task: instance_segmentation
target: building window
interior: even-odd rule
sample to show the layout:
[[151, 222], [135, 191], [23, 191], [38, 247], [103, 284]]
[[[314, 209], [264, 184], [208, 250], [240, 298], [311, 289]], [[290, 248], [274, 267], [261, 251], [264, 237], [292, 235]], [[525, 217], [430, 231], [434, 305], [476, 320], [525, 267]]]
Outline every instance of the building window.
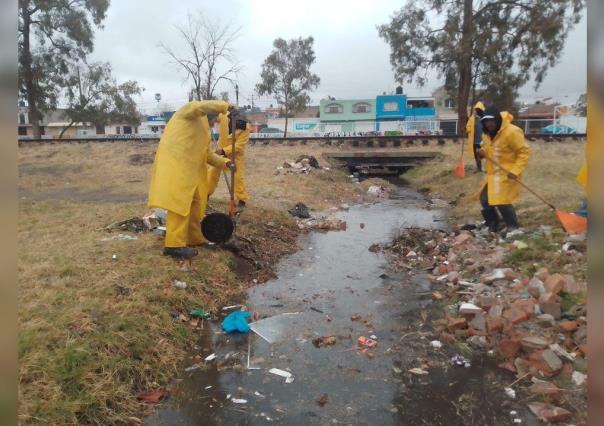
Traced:
[[21, 113], [20, 115], [19, 113], [19, 124], [23, 125], [26, 124], [25, 118], [25, 114]]
[[343, 107], [341, 104], [333, 103], [332, 104], [328, 104], [325, 109], [326, 113], [330, 113], [328, 114], [335, 113], [342, 113], [343, 111]]
[[123, 129], [123, 133], [126, 134], [132, 134], [132, 128], [129, 126], [124, 126]]
[[18, 135], [21, 136], [26, 136], [27, 134], [27, 128], [23, 126], [19, 126], [18, 129]]
[[101, 135], [105, 134], [105, 126], [103, 125], [96, 125], [96, 133], [97, 135]]
[[354, 104], [352, 109], [353, 113], [370, 113], [371, 111], [371, 105], [368, 103], [358, 103]]
[[117, 135], [121, 134], [121, 130], [120, 126], [116, 126], [116, 134], [119, 134]]
[[383, 110], [386, 112], [392, 112], [399, 111], [399, 106], [397, 102], [393, 101], [389, 102], [385, 102], [384, 105]]
[[157, 126], [151, 126], [151, 132], [155, 133], [159, 132], [159, 127]]
[[450, 98], [449, 98], [444, 101], [443, 106], [446, 108], [452, 109], [456, 108], [454, 99]]

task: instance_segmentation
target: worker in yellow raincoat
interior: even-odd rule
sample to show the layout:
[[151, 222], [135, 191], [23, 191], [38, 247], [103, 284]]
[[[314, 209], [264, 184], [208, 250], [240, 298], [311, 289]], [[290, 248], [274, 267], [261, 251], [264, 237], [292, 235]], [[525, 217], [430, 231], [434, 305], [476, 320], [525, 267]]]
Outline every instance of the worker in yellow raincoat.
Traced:
[[[484, 133], [482, 147], [476, 152], [482, 158], [486, 158], [486, 176], [482, 184], [480, 195], [483, 216], [490, 231], [494, 232], [502, 230], [503, 224], [509, 232], [519, 226], [515, 210], [512, 204], [516, 201], [519, 195], [520, 185], [518, 181], [528, 162], [530, 151], [522, 129], [512, 124], [512, 115], [506, 112], [501, 112], [495, 107], [488, 107], [481, 118]], [[492, 159], [503, 167], [498, 167], [487, 159]]]
[[478, 172], [482, 171], [482, 163], [476, 152], [480, 147], [483, 132], [482, 125], [480, 118], [483, 114], [485, 109], [484, 103], [480, 101], [475, 104], [473, 112], [467, 122], [466, 129], [466, 133], [468, 136], [468, 152], [475, 160]]
[[235, 168], [228, 158], [221, 157], [213, 153], [210, 148], [211, 138], [207, 114], [227, 113], [230, 108], [228, 103], [221, 101], [192, 101], [183, 106], [171, 117], [161, 138], [152, 169], [148, 203], [149, 207], [159, 207], [167, 210], [166, 231], [164, 254], [172, 257], [189, 259], [197, 255], [197, 250], [187, 246], [201, 245], [204, 241], [200, 224], [205, 212], [207, 201], [207, 163], [220, 169]]
[[[244, 209], [249, 197], [246, 189], [246, 185], [244, 173], [245, 165], [245, 149], [249, 141], [250, 132], [248, 123], [242, 116], [238, 116], [236, 120], [235, 164], [237, 169], [235, 176], [235, 195], [238, 202], [238, 209]], [[232, 159], [232, 141], [230, 131], [231, 128], [229, 124], [230, 120], [225, 116], [218, 117], [219, 129], [219, 137], [217, 154]], [[209, 167], [208, 174], [208, 196], [213, 195], [220, 179], [221, 170], [215, 167]]]

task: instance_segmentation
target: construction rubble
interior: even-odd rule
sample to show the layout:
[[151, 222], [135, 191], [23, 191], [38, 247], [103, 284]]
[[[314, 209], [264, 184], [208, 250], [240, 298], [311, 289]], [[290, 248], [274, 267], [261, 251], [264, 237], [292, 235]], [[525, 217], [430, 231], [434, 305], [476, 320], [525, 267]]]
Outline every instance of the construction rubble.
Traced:
[[[556, 422], [569, 420], [572, 413], [560, 405], [570, 406], [568, 401], [569, 391], [578, 396], [585, 393], [587, 358], [586, 282], [568, 273], [552, 273], [543, 265], [533, 264], [534, 273], [526, 275], [505, 264], [511, 253], [528, 247], [522, 238], [545, 238], [549, 230], [545, 228], [530, 234], [525, 231], [516, 231], [506, 239], [469, 225], [470, 230], [457, 230], [453, 232], [415, 228], [403, 229], [399, 238], [388, 248], [395, 256], [394, 262], [397, 269], [412, 271], [427, 271], [432, 284], [432, 300], [445, 304], [445, 317], [433, 322], [443, 344], [453, 346], [466, 343], [473, 351], [483, 352], [496, 360], [499, 367], [516, 374], [515, 391], [511, 386], [504, 391], [513, 398], [520, 388], [527, 396], [529, 409], [543, 422]], [[559, 256], [571, 258], [586, 255], [567, 242], [558, 250]], [[546, 402], [534, 402], [535, 398]]]
[[276, 168], [275, 175], [284, 174], [308, 174], [315, 170], [329, 170], [329, 168], [322, 168], [319, 163], [317, 159], [313, 156], [309, 155], [302, 155], [296, 160], [287, 160], [280, 166]]

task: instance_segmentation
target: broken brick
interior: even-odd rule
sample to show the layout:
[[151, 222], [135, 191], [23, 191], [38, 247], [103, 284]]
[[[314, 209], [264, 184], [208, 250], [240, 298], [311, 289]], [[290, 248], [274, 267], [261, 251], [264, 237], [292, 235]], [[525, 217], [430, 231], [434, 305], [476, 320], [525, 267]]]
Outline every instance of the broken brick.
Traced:
[[505, 339], [500, 341], [498, 348], [500, 353], [506, 358], [510, 359], [514, 358], [519, 351], [521, 347], [520, 342], [516, 340]]
[[486, 318], [487, 330], [491, 333], [501, 331], [502, 331], [503, 327], [503, 321], [499, 318], [489, 316]]
[[577, 282], [572, 275], [565, 275], [565, 282], [563, 292], [573, 294], [579, 294], [586, 293], [586, 286], [585, 282]]
[[502, 316], [503, 310], [503, 306], [499, 305], [493, 305], [489, 310], [488, 316], [495, 318], [499, 318]]
[[462, 329], [467, 327], [467, 322], [465, 318], [450, 318], [448, 322], [447, 328], [451, 331], [456, 331], [454, 330]]
[[572, 332], [578, 329], [578, 326], [576, 321], [572, 321], [564, 320], [558, 323], [558, 325], [560, 329], [566, 332]]
[[555, 303], [539, 302], [539, 304], [540, 308], [543, 313], [552, 315], [556, 320], [560, 319], [561, 315], [561, 308], [560, 303]]
[[545, 403], [537, 402], [532, 403], [528, 404], [529, 408], [538, 419], [544, 422], [560, 422], [568, 420], [572, 417], [572, 413], [566, 409], [549, 404]]
[[511, 305], [512, 309], [513, 308], [519, 309], [525, 312], [530, 316], [534, 313], [534, 305], [537, 303], [535, 299], [531, 298], [527, 299], [518, 299], [514, 301]]
[[440, 340], [445, 343], [450, 344], [454, 344], [456, 341], [455, 337], [452, 335], [443, 331], [440, 335]]
[[556, 294], [560, 293], [563, 289], [565, 284], [565, 278], [560, 274], [556, 273], [549, 276], [544, 282], [544, 286], [547, 292], [550, 292]]
[[524, 321], [528, 320], [529, 316], [527, 313], [522, 310], [518, 309], [511, 308], [504, 311], [503, 316], [506, 319], [513, 325], [515, 325]]
[[534, 383], [529, 387], [529, 391], [534, 394], [549, 395], [556, 395], [560, 393], [560, 389], [553, 383], [546, 381], [534, 379]]
[[546, 375], [550, 376], [554, 373], [562, 369], [563, 364], [559, 357], [550, 349], [546, 349], [546, 350], [534, 352], [529, 356], [529, 360], [530, 360], [533, 366]]
[[546, 291], [544, 285], [542, 281], [535, 277], [534, 277], [528, 282], [527, 286], [527, 290], [531, 296], [537, 299]]
[[541, 295], [539, 299], [539, 303], [547, 303], [552, 304], [558, 302], [559, 298], [555, 293], [551, 292], [546, 292]]
[[539, 337], [533, 336], [529, 336], [522, 339], [521, 342], [522, 348], [529, 352], [533, 350], [541, 350], [546, 348], [549, 346], [549, 342]]
[[484, 309], [488, 309], [492, 307], [496, 303], [497, 299], [495, 297], [491, 296], [486, 296], [482, 295], [478, 297], [478, 305]]
[[479, 313], [474, 316], [474, 318], [468, 324], [471, 328], [484, 332], [486, 331], [486, 322], [484, 314], [480, 313]]

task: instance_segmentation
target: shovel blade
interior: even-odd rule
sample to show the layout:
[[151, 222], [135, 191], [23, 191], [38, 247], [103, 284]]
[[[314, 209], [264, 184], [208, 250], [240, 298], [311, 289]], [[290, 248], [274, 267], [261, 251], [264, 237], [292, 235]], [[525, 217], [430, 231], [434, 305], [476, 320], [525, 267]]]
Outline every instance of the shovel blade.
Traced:
[[561, 224], [567, 233], [571, 235], [575, 235], [582, 234], [587, 232], [587, 219], [581, 216], [571, 213], [566, 212], [556, 208], [556, 214]]

